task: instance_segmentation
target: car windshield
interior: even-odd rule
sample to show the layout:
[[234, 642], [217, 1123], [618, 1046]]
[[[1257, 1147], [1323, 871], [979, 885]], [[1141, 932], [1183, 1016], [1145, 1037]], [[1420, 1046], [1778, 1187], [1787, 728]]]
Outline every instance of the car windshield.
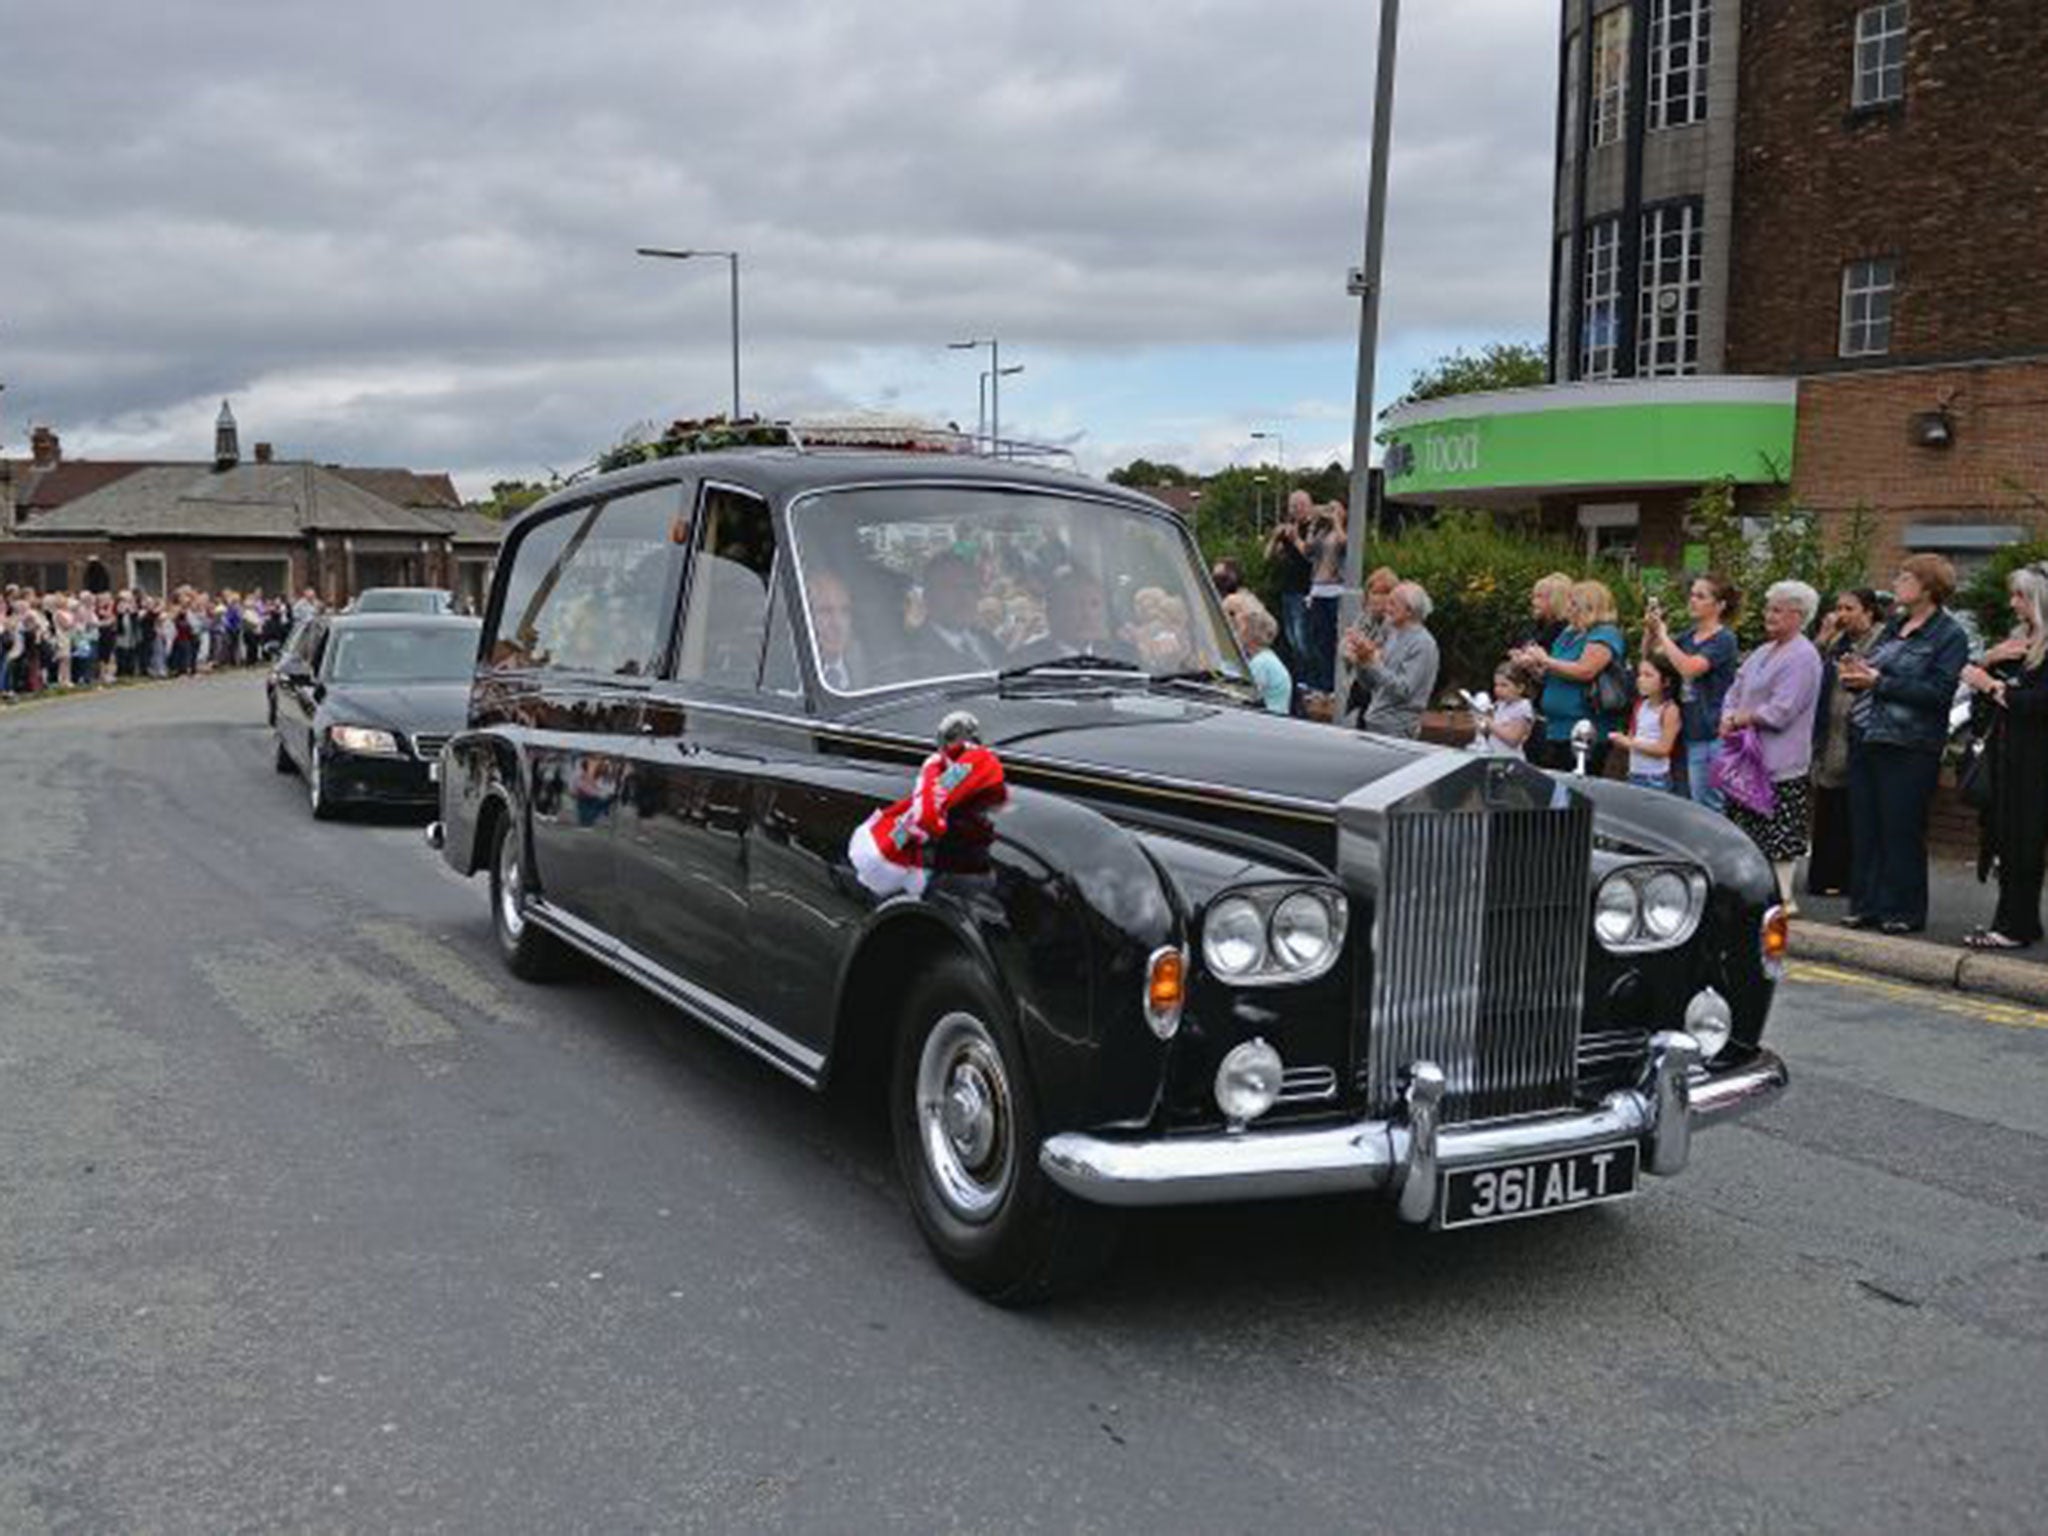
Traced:
[[381, 683], [466, 681], [473, 675], [478, 647], [478, 625], [442, 625], [428, 627], [388, 626], [359, 629], [337, 629], [329, 648], [328, 680], [338, 683]]
[[1110, 503], [1046, 492], [902, 485], [817, 493], [801, 500], [792, 514], [791, 527], [814, 659], [825, 686], [840, 695], [1036, 666], [1169, 677], [1244, 679], [1249, 673], [1184, 531], [1170, 518]]
[[389, 612], [439, 613], [449, 610], [451, 603], [448, 594], [437, 589], [388, 588], [367, 590], [359, 596], [354, 605], [354, 612]]

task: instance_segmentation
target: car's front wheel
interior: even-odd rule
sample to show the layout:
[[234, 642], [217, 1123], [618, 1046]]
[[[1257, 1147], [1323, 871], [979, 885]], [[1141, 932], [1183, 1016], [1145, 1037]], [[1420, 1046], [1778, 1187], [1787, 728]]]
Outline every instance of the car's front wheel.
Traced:
[[529, 883], [516, 819], [510, 813], [496, 817], [490, 864], [490, 898], [494, 934], [507, 967], [522, 980], [543, 981], [559, 976], [567, 956], [559, 942], [533, 925], [528, 914]]
[[325, 772], [317, 747], [310, 754], [305, 770], [310, 813], [317, 820], [331, 820], [337, 813], [338, 807], [327, 791]]
[[961, 957], [939, 963], [911, 987], [898, 1046], [890, 1093], [891, 1119], [898, 1161], [919, 1226], [942, 1266], [961, 1283], [1000, 1305], [1023, 1304], [1071, 1288], [1095, 1273], [1109, 1257], [1115, 1234], [1109, 1213], [1074, 1199], [1049, 1181], [1037, 1163], [1042, 1134], [1018, 1039], [997, 996], [980, 969]]

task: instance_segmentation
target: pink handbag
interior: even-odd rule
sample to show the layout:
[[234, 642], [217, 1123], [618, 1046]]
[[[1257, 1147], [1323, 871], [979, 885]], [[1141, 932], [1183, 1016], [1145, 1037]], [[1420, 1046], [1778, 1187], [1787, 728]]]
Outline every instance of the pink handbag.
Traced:
[[1710, 783], [1730, 801], [1759, 816], [1768, 817], [1774, 813], [1776, 805], [1775, 787], [1763, 761], [1760, 742], [1753, 728], [1746, 727], [1725, 742], [1710, 771]]

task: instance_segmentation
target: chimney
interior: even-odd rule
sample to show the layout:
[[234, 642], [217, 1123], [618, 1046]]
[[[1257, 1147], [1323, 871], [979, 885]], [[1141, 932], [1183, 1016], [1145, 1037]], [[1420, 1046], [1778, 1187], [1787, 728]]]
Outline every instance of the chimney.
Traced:
[[254, 445], [254, 462], [260, 465], [267, 465], [273, 462], [274, 453], [272, 444], [267, 442], [259, 442]]
[[237, 424], [227, 402], [224, 399], [216, 423], [216, 441], [214, 457], [214, 467], [217, 472], [234, 469], [240, 461]]
[[35, 426], [31, 433], [31, 448], [33, 465], [38, 468], [52, 468], [61, 463], [61, 445], [58, 433], [47, 426]]

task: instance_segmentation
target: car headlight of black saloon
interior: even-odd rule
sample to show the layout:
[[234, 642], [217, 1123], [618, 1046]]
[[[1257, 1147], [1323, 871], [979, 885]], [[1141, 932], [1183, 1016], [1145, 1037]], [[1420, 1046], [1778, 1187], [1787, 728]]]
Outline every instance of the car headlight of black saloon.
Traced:
[[1203, 915], [1201, 950], [1205, 968], [1218, 979], [1234, 985], [1271, 985], [1307, 982], [1329, 971], [1343, 947], [1349, 911], [1342, 891], [1331, 886], [1292, 883], [1236, 887], [1216, 895]]
[[1596, 937], [1604, 948], [1615, 953], [1645, 953], [1675, 948], [1689, 940], [1704, 914], [1709, 884], [1703, 871], [1689, 866], [1647, 862], [1624, 865], [1603, 878], [1596, 889], [1593, 906], [1593, 924]]

